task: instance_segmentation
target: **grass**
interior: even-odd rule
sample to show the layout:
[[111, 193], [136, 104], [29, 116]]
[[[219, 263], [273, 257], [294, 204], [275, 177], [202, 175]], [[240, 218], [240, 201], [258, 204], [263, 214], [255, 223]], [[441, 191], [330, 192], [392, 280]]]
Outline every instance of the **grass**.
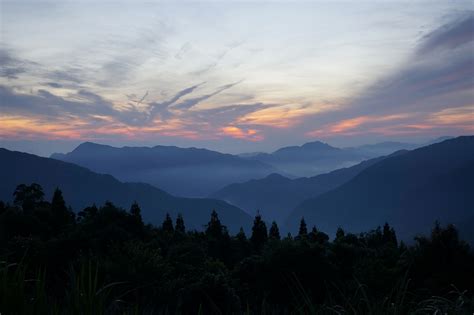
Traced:
[[[162, 314], [169, 313], [164, 305], [160, 306], [150, 305], [146, 306], [130, 305], [121, 299], [135, 289], [126, 290], [123, 282], [112, 282], [104, 285], [100, 275], [99, 264], [88, 260], [79, 264], [77, 268], [70, 267], [69, 284], [65, 290], [64, 299], [59, 301], [48, 298], [48, 291], [45, 271], [39, 268], [32, 268], [32, 272], [28, 273], [28, 267], [24, 262], [16, 263], [0, 262], [0, 314], [59, 314], [85, 315], [120, 314]], [[454, 287], [446, 297], [433, 296], [415, 304], [415, 296], [409, 291], [410, 281], [405, 275], [391, 291], [389, 295], [381, 299], [371, 296], [367, 287], [356, 280], [357, 288], [353, 294], [349, 295], [345, 293], [332, 283], [330, 292], [336, 292], [335, 296], [330, 295], [325, 304], [315, 304], [295, 274], [291, 274], [290, 278], [289, 287], [295, 302], [295, 307], [288, 313], [295, 314], [315, 314], [319, 315], [334, 314], [366, 314], [373, 315], [384, 314], [391, 315], [414, 314], [472, 314], [473, 301], [468, 299], [465, 291], [461, 291]], [[281, 313], [273, 306], [269, 305], [263, 299], [259, 313], [268, 314]], [[248, 306], [242, 314], [254, 314]], [[196, 311], [197, 314], [205, 314], [201, 305]], [[221, 313], [216, 308], [215, 313]]]

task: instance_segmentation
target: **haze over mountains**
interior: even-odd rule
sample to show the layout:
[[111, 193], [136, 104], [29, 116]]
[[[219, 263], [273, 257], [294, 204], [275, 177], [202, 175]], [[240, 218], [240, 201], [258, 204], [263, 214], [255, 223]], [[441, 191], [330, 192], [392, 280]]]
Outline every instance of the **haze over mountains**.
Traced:
[[140, 147], [125, 147], [119, 148], [87, 142], [80, 145], [70, 153], [64, 154], [52, 154], [53, 158], [77, 164], [99, 173], [110, 174], [123, 181], [146, 182], [175, 195], [190, 197], [203, 197], [230, 183], [245, 181], [249, 179], [263, 177], [278, 170], [259, 161], [243, 159], [233, 155], [221, 153], [205, 149], [189, 148], [182, 148], [170, 146]]
[[[335, 147], [320, 141], [315, 141], [306, 143], [300, 146], [291, 146], [281, 148], [272, 153], [253, 153], [241, 154], [240, 156], [247, 159], [260, 161], [273, 166], [291, 177], [308, 177], [329, 172], [338, 169], [351, 166], [365, 160], [390, 154], [396, 151], [403, 150], [410, 150], [425, 145], [421, 144], [398, 142], [383, 142], [374, 144], [364, 145], [354, 147], [340, 148]], [[450, 137], [444, 137], [430, 141], [430, 143], [438, 142]]]
[[420, 148], [384, 159], [367, 168], [343, 185], [328, 192], [303, 202], [287, 218], [287, 228], [294, 229], [302, 217], [322, 230], [332, 232], [339, 226], [353, 232], [359, 232], [387, 222], [393, 225], [402, 239], [409, 239], [417, 233], [427, 232], [436, 219], [444, 223], [461, 223], [467, 220], [472, 220], [474, 204], [474, 136], [464, 136]]
[[[474, 217], [473, 179], [474, 175], [474, 136], [466, 136], [448, 140], [412, 150], [400, 150], [389, 155], [369, 159], [349, 167], [337, 169], [324, 174], [293, 179], [277, 173], [276, 165], [285, 167], [298, 161], [307, 168], [317, 164], [333, 167], [340, 162], [417, 145], [390, 142], [353, 148], [335, 148], [320, 142], [314, 142], [299, 146], [282, 148], [271, 154], [251, 154], [244, 158], [203, 149], [157, 146], [152, 148], [142, 147], [129, 147], [119, 148], [91, 143], [84, 143], [68, 154], [56, 154], [50, 159], [23, 153], [0, 149], [2, 181], [0, 188], [0, 200], [11, 200], [14, 188], [19, 184], [36, 182], [43, 186], [49, 197], [57, 186], [62, 189], [68, 201], [76, 211], [95, 203], [100, 204], [109, 200], [126, 209], [135, 199], [142, 207], [145, 220], [159, 224], [167, 211], [174, 216], [180, 211], [192, 228], [200, 229], [207, 221], [212, 210], [216, 209], [229, 226], [229, 230], [236, 231], [242, 226], [247, 229], [251, 225], [252, 217], [258, 210], [269, 224], [273, 219], [279, 223], [283, 231], [295, 231], [301, 217], [305, 217], [307, 223], [331, 234], [340, 226], [355, 232], [370, 229], [387, 221], [395, 226], [402, 239], [410, 239], [415, 233], [427, 231], [435, 220], [463, 225]], [[210, 196], [210, 199], [180, 198], [169, 194], [166, 189], [177, 192], [181, 195], [192, 194]], [[124, 181], [143, 182], [148, 184], [119, 182], [113, 175]]]
[[228, 227], [229, 231], [236, 233], [240, 227], [249, 228], [252, 220], [249, 215], [236, 207], [219, 200], [207, 199], [196, 199], [175, 197], [149, 184], [133, 183], [122, 183], [110, 175], [97, 174], [83, 167], [49, 158], [44, 158], [29, 154], [0, 149], [0, 200], [7, 201], [12, 201], [14, 191], [17, 185], [24, 184], [38, 183], [42, 186], [48, 199], [50, 199], [54, 190], [58, 187], [63, 191], [64, 196], [71, 207], [77, 212], [94, 203], [101, 205], [106, 201], [110, 201], [119, 206], [129, 210], [131, 204], [135, 201], [139, 203], [145, 221], [158, 225], [160, 225], [168, 211], [174, 218], [179, 212], [183, 215], [189, 228], [201, 230], [208, 221], [211, 212], [214, 208]]
[[261, 179], [252, 180], [241, 183], [235, 183], [225, 187], [210, 196], [214, 198], [224, 200], [239, 207], [245, 211], [254, 214], [258, 211], [264, 219], [277, 221], [278, 223], [282, 223], [296, 206], [306, 199], [317, 196], [323, 193], [331, 190], [341, 185], [349, 180], [366, 168], [384, 158], [383, 156], [365, 161], [351, 167], [339, 169], [328, 173], [319, 175], [312, 177], [304, 177], [295, 179], [291, 179], [275, 173]]
[[52, 154], [52, 158], [77, 164], [99, 173], [110, 174], [123, 181], [128, 181], [149, 183], [174, 195], [188, 197], [205, 197], [219, 190], [228, 185], [255, 179], [261, 179], [273, 173], [278, 173], [290, 178], [313, 176], [356, 164], [367, 159], [391, 153], [402, 148], [412, 149], [415, 145], [411, 144], [392, 142], [352, 148], [337, 148], [321, 142], [315, 141], [299, 146], [284, 147], [272, 153], [243, 154], [238, 156], [204, 149], [192, 148], [182, 148], [171, 146], [137, 147], [124, 147], [120, 148], [88, 142], [83, 143], [67, 154]]

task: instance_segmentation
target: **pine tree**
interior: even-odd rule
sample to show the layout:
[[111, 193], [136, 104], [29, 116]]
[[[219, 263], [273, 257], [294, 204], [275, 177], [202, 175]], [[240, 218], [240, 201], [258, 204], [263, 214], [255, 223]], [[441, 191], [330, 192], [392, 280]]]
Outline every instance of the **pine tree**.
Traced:
[[247, 238], [244, 231], [242, 227], [241, 227], [238, 234], [236, 235], [236, 239], [240, 241], [241, 242], [246, 242], [247, 240]]
[[225, 228], [221, 223], [215, 210], [213, 210], [211, 214], [211, 217], [209, 222], [206, 227], [206, 235], [210, 236], [214, 238], [219, 239], [223, 236]]
[[137, 221], [141, 226], [143, 223], [142, 217], [141, 214], [141, 210], [137, 202], [136, 201], [131, 205], [130, 212], [132, 215]]
[[392, 246], [398, 246], [398, 244], [396, 236], [394, 229], [390, 227], [388, 223], [385, 223], [383, 227], [382, 237], [383, 243]]
[[269, 231], [269, 239], [272, 240], [280, 240], [281, 238], [278, 226], [276, 222], [274, 221], [273, 220], [271, 227]]
[[300, 222], [300, 224], [298, 236], [300, 238], [306, 238], [308, 234], [306, 222], [305, 223], [304, 217], [303, 217]]
[[163, 231], [171, 233], [174, 232], [173, 222], [169, 214], [170, 213], [167, 213], [165, 219], [162, 224], [162, 227]]
[[176, 219], [175, 230], [180, 233], [185, 233], [185, 229], [184, 220], [181, 214], [178, 214], [177, 218]]
[[56, 188], [54, 192], [51, 204], [51, 211], [53, 218], [53, 227], [56, 232], [63, 226], [71, 222], [71, 216], [69, 212], [60, 189]]
[[254, 224], [252, 228], [252, 234], [250, 239], [254, 247], [257, 251], [261, 251], [268, 238], [267, 229], [265, 222], [262, 220], [261, 216], [258, 212], [254, 220]]

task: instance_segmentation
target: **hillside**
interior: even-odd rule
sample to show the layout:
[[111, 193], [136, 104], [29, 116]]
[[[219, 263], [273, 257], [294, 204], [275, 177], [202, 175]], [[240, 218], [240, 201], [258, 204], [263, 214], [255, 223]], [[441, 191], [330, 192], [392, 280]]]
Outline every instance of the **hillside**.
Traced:
[[372, 228], [387, 221], [394, 226], [402, 238], [409, 239], [416, 233], [427, 232], [435, 220], [452, 223], [460, 222], [472, 216], [474, 209], [474, 152], [474, 136], [465, 136], [420, 148], [401, 155], [390, 157], [371, 166], [343, 185], [329, 192], [303, 202], [291, 213], [287, 221], [287, 227], [294, 229], [303, 216], [310, 225], [316, 224], [322, 230], [334, 233], [338, 226], [356, 232]]
[[243, 183], [238, 183], [227, 186], [210, 196], [214, 198], [224, 200], [239, 207], [248, 213], [253, 214], [258, 210], [265, 219], [269, 221], [275, 220], [276, 222], [281, 223], [297, 205], [306, 199], [312, 198], [329, 191], [343, 184], [371, 165], [385, 158], [381, 157], [365, 161], [351, 167], [339, 169], [325, 174], [318, 175], [313, 177], [292, 179], [276, 174], [272, 174], [262, 179], [248, 181]]
[[59, 187], [63, 192], [66, 199], [75, 211], [81, 210], [85, 207], [95, 203], [99, 205], [108, 200], [128, 210], [133, 201], [137, 201], [141, 207], [144, 219], [149, 222], [160, 225], [167, 211], [174, 217], [178, 212], [182, 213], [189, 228], [201, 229], [208, 221], [210, 213], [213, 209], [217, 210], [223, 221], [228, 223], [229, 231], [237, 231], [241, 226], [248, 227], [251, 223], [251, 218], [243, 211], [220, 200], [180, 198], [171, 195], [148, 184], [132, 183], [122, 183], [110, 175], [101, 175], [79, 166], [54, 159], [44, 158], [29, 154], [0, 149], [0, 174], [2, 174], [0, 182], [0, 200], [11, 201], [13, 191], [18, 184], [29, 184], [35, 182], [42, 186], [47, 197], [50, 198], [55, 188]]

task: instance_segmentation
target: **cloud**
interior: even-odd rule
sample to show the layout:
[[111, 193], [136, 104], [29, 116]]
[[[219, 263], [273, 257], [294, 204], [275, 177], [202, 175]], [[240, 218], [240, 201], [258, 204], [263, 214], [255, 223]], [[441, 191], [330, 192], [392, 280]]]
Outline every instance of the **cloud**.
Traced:
[[27, 73], [30, 67], [34, 66], [34, 63], [14, 57], [10, 50], [4, 48], [0, 48], [0, 76], [10, 79], [18, 79], [18, 76], [21, 74]]
[[471, 11], [466, 17], [447, 24], [431, 32], [422, 39], [422, 43], [418, 46], [417, 53], [420, 55], [424, 55], [438, 50], [453, 49], [470, 42], [474, 41], [474, 15]]
[[2, 101], [1, 112], [16, 115], [21, 114], [29, 116], [36, 115], [46, 117], [53, 120], [63, 118], [69, 115], [78, 115], [84, 118], [91, 115], [115, 115], [116, 111], [113, 108], [113, 104], [105, 100], [100, 96], [89, 91], [81, 90], [75, 94], [71, 94], [69, 99], [57, 96], [46, 90], [40, 89], [34, 94], [18, 93], [5, 86], [0, 86], [0, 98]]
[[244, 129], [234, 126], [227, 126], [222, 128], [221, 129], [222, 133], [227, 136], [238, 139], [243, 139], [251, 141], [261, 141], [264, 139], [262, 135], [259, 135], [257, 130], [253, 129]]
[[170, 99], [166, 101], [162, 102], [153, 102], [149, 103], [150, 113], [147, 121], [152, 121], [158, 114], [161, 119], [169, 119], [173, 114], [169, 111], [169, 107], [186, 95], [193, 93], [195, 89], [196, 89], [205, 83], [204, 82], [199, 84], [191, 86], [182, 90], [178, 92]]
[[49, 82], [45, 83], [45, 85], [53, 88], [62, 88], [63, 86], [64, 85], [54, 82]]
[[[354, 97], [349, 99], [337, 109], [316, 114], [306, 120], [304, 124], [311, 129], [305, 134], [310, 137], [356, 134], [368, 134], [378, 132], [383, 135], [388, 130], [399, 128], [408, 132], [416, 130], [427, 130], [429, 126], [436, 127], [434, 121], [427, 119], [431, 114], [452, 108], [461, 107], [471, 104], [474, 97], [474, 58], [473, 15], [469, 14], [457, 18], [450, 23], [435, 30], [421, 40], [415, 50], [414, 54], [403, 64], [391, 73], [384, 76]], [[395, 117], [399, 114], [411, 114], [402, 124], [396, 120], [383, 120], [383, 117]], [[417, 119], [424, 124], [416, 124]], [[369, 126], [377, 123], [377, 127]]]
[[197, 97], [188, 99], [176, 104], [171, 105], [173, 109], [183, 110], [187, 110], [195, 106], [201, 102], [210, 98], [224, 91], [229, 89], [242, 82], [244, 80], [241, 80], [236, 82], [224, 85], [220, 87], [219, 87], [213, 92], [209, 94], [204, 95]]

